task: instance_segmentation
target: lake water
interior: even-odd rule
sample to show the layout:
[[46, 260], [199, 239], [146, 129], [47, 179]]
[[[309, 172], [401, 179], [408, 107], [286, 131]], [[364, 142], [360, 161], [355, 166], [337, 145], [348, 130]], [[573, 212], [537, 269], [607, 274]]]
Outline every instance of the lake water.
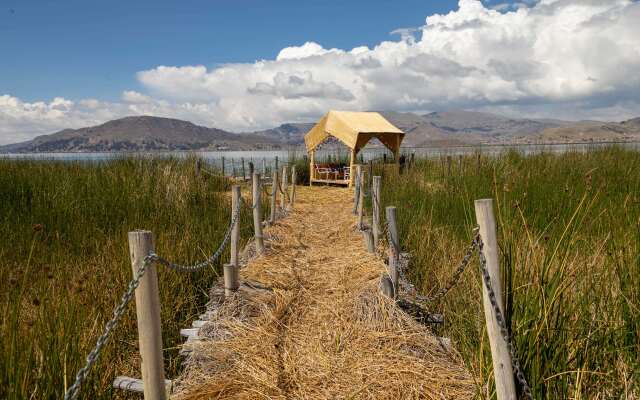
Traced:
[[[257, 170], [261, 171], [273, 168], [277, 159], [279, 163], [294, 158], [301, 158], [307, 153], [302, 147], [289, 150], [269, 151], [192, 151], [124, 153], [113, 152], [79, 153], [10, 153], [0, 154], [0, 158], [31, 160], [48, 160], [92, 162], [102, 162], [119, 158], [135, 156], [148, 157], [174, 157], [183, 158], [191, 156], [197, 156], [203, 158], [209, 165], [221, 168], [224, 159], [224, 167], [227, 174], [241, 175], [243, 159], [248, 170], [248, 162], [253, 162]], [[512, 150], [527, 154], [546, 152], [560, 153], [570, 151], [577, 151], [582, 152], [614, 145], [610, 143], [587, 144], [538, 144], [516, 145], [489, 145], [467, 146], [437, 147], [401, 147], [401, 152], [406, 155], [414, 154], [421, 158], [433, 158], [448, 155], [471, 154], [477, 152], [484, 154], [493, 155]], [[386, 148], [378, 147], [366, 147], [358, 155], [358, 160], [366, 161], [392, 155]], [[350, 153], [346, 147], [339, 148], [321, 149], [316, 154], [316, 159], [321, 160], [329, 157], [343, 159], [348, 159]], [[619, 143], [615, 145], [640, 151], [640, 143]]]

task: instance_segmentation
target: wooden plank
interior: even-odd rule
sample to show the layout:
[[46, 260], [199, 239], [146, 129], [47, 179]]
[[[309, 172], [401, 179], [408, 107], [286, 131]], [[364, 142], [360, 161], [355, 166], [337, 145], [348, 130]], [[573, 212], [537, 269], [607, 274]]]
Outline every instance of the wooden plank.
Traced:
[[180, 330], [180, 334], [182, 337], [189, 338], [194, 338], [198, 339], [199, 338], [199, 334], [200, 328], [185, 328]]
[[[124, 376], [119, 376], [114, 379], [112, 386], [117, 389], [120, 389], [134, 392], [143, 393], [143, 383], [142, 379], [132, 378]], [[170, 392], [173, 384], [172, 380], [165, 379], [165, 391]]]

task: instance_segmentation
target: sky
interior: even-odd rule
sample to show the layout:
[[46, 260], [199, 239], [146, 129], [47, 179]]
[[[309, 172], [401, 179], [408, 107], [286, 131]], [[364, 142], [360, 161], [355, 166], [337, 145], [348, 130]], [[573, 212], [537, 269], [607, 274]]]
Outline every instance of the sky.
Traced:
[[640, 3], [632, 0], [526, 0], [394, 1], [388, 0], [350, 1], [222, 1], [216, 0], [174, 1], [155, 0], [91, 2], [74, 0], [63, 1], [3, 0], [0, 4], [0, 144], [21, 141], [62, 129], [88, 126], [130, 115], [152, 115], [184, 119], [200, 124], [239, 132], [270, 128], [285, 122], [313, 121], [330, 109], [351, 110], [389, 110], [418, 113], [456, 109], [487, 111], [511, 116], [543, 118], [621, 120], [640, 115]]

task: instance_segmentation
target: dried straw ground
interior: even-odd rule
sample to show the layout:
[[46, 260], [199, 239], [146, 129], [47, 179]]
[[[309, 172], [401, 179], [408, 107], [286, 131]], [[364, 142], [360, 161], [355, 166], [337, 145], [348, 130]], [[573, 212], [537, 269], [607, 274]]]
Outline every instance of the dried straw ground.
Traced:
[[445, 348], [428, 329], [401, 311], [394, 303], [379, 293], [379, 279], [386, 270], [382, 259], [366, 252], [361, 234], [355, 230], [350, 191], [342, 188], [298, 187], [295, 209], [287, 217], [265, 231], [267, 251], [259, 257], [251, 259], [241, 271], [242, 286], [238, 293], [225, 301], [219, 287], [213, 289], [208, 322], [200, 332], [204, 339], [187, 345], [191, 351], [186, 370], [176, 388], [173, 398], [184, 399], [457, 399], [473, 398], [476, 386], [456, 353]]

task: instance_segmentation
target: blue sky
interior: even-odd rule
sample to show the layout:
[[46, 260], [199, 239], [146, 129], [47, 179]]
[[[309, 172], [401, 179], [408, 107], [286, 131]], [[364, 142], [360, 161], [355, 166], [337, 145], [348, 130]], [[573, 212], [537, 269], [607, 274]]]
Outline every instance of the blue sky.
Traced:
[[[0, 11], [0, 144], [15, 142], [63, 129], [88, 126], [131, 115], [152, 115], [182, 119], [209, 126], [240, 132], [269, 128], [285, 122], [311, 122], [329, 110], [384, 110], [419, 113], [457, 109], [486, 111], [514, 117], [619, 120], [640, 116], [640, 2], [633, 0], [542, 0], [352, 1], [133, 1], [52, 1], [2, 0]], [[412, 32], [404, 35], [391, 32]]]
[[4, 0], [0, 20], [0, 54], [8, 55], [0, 65], [0, 92], [10, 93], [26, 101], [33, 101], [60, 96], [71, 99], [97, 96], [104, 100], [117, 100], [124, 89], [140, 89], [134, 73], [161, 65], [189, 65], [202, 64], [210, 67], [220, 63], [243, 62], [274, 58], [282, 48], [314, 41], [328, 48], [351, 48], [362, 45], [373, 45], [393, 38], [389, 33], [398, 28], [422, 26], [426, 15], [447, 12], [457, 7], [457, 1], [430, 1], [420, 0], [398, 1], [384, 0], [356, 1], [266, 1], [250, 0], [228, 1], [168, 1], [164, 0], [118, 1], [56, 1]]

